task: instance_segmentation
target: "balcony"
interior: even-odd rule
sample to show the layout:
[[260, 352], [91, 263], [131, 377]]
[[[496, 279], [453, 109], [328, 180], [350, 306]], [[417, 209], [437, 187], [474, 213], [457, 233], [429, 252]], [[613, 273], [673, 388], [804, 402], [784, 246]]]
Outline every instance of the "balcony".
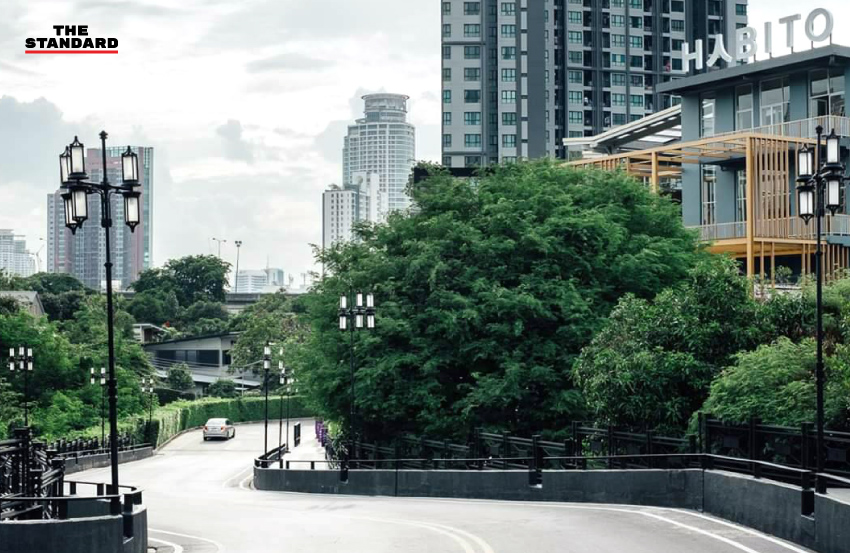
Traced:
[[817, 135], [816, 130], [817, 125], [822, 126], [826, 135], [834, 128], [837, 135], [846, 137], [850, 136], [850, 117], [829, 115], [762, 126], [749, 129], [743, 129], [722, 133], [718, 133], [714, 136], [722, 136], [749, 132], [757, 134], [772, 135], [795, 138], [815, 139]]
[[[807, 225], [797, 217], [789, 217], [787, 218], [767, 218], [756, 221], [755, 228], [755, 238], [775, 238], [809, 240], [815, 240], [815, 223]], [[710, 225], [693, 226], [688, 228], [698, 229], [700, 233], [700, 240], [708, 242], [746, 238], [746, 222], [730, 222]], [[823, 232], [824, 236], [850, 236], [850, 215], [842, 214], [837, 214], [833, 216], [829, 215], [826, 218]]]

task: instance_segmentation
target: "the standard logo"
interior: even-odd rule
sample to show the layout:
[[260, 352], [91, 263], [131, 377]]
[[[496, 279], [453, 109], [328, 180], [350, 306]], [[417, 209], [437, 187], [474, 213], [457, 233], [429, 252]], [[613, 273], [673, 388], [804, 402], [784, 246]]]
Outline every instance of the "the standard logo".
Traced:
[[110, 37], [105, 38], [99, 37], [95, 38], [89, 37], [88, 25], [52, 25], [56, 37], [47, 37], [25, 38], [26, 54], [69, 54], [118, 53], [118, 39]]

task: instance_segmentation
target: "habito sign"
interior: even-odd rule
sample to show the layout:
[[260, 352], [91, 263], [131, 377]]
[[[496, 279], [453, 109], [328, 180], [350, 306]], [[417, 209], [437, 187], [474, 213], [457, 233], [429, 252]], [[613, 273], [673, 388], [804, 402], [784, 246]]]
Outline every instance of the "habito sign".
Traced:
[[[752, 27], [744, 27], [736, 30], [734, 50], [734, 56], [727, 51], [722, 34], [713, 35], [714, 47], [708, 58], [704, 60], [703, 40], [699, 39], [694, 42], [694, 51], [690, 51], [690, 46], [687, 42], [683, 44], [682, 54], [683, 68], [687, 72], [690, 68], [690, 62], [694, 61], [696, 70], [702, 70], [705, 66], [710, 67], [714, 66], [719, 59], [728, 63], [753, 59], [758, 54], [758, 31]], [[816, 8], [809, 13], [805, 20], [804, 27], [806, 36], [810, 42], [814, 43], [826, 41], [830, 38], [834, 25], [834, 19], [832, 14], [829, 10], [822, 8]], [[795, 34], [795, 24], [802, 19], [801, 14], [794, 14], [779, 19], [778, 23], [785, 26], [785, 45], [793, 51]], [[765, 22], [763, 40], [764, 53], [771, 54], [773, 50], [773, 22]], [[821, 19], [823, 20], [823, 27], [820, 31], [816, 30]]]

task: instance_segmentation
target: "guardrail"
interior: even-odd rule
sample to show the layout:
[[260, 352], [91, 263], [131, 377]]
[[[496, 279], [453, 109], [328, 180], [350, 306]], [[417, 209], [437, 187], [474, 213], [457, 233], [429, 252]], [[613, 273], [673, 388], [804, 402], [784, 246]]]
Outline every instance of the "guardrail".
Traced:
[[[63, 452], [54, 452], [54, 457], [65, 459], [72, 459], [94, 455], [109, 454], [111, 451], [108, 446], [105, 448], [84, 450]], [[134, 451], [152, 446], [148, 443], [143, 443], [141, 444], [137, 444], [125, 446], [119, 446], [119, 452], [130, 451]]]

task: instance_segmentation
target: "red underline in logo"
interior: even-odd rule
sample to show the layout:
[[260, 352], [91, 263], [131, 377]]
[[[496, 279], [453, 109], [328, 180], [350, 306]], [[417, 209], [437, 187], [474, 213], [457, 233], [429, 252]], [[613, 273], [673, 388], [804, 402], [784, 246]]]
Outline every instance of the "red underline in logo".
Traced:
[[118, 50], [26, 50], [24, 54], [118, 54]]

